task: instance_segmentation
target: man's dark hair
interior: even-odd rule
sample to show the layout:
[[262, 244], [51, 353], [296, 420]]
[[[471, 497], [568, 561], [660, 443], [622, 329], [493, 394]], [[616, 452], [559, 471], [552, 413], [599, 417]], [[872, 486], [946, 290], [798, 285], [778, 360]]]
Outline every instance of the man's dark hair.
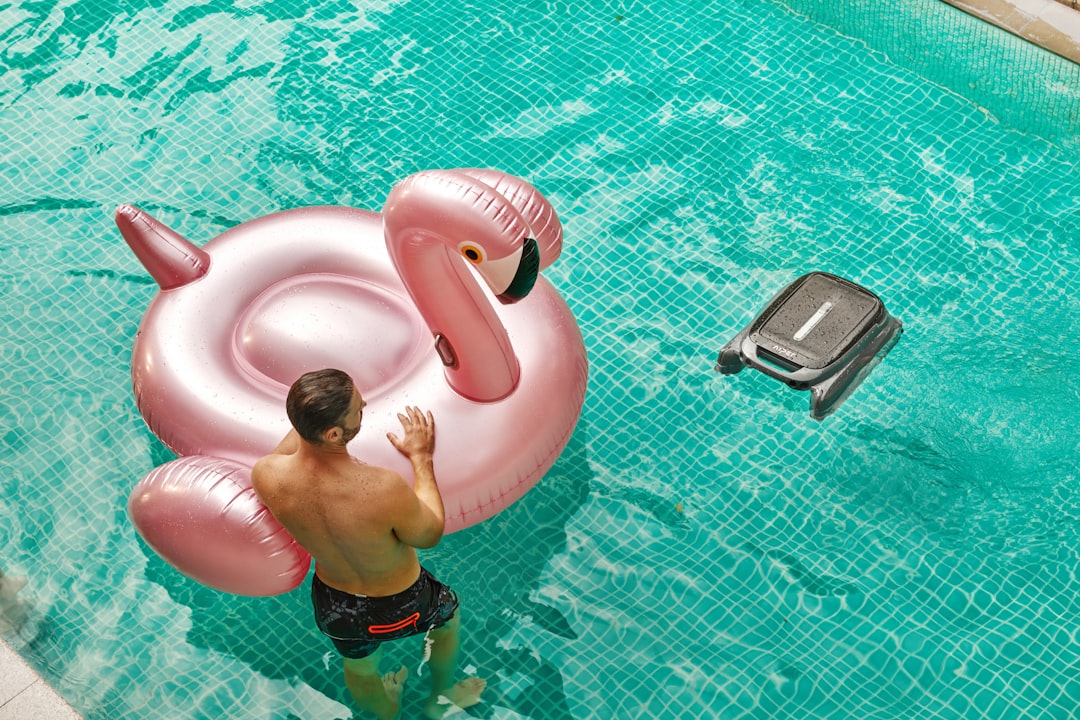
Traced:
[[323, 442], [322, 434], [328, 429], [337, 426], [344, 427], [345, 417], [351, 404], [354, 382], [347, 373], [334, 369], [325, 369], [306, 373], [294, 382], [289, 391], [286, 402], [286, 410], [290, 421], [301, 437], [306, 441], [318, 444]]

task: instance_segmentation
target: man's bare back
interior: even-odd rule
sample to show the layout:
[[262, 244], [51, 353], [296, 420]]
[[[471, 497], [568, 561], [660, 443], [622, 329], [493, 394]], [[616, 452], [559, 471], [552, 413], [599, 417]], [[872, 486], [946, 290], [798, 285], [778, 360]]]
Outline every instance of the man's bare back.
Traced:
[[[431, 487], [419, 487], [415, 492], [398, 473], [366, 464], [348, 454], [344, 443], [314, 450], [292, 430], [275, 451], [258, 462], [252, 473], [256, 493], [287, 530], [315, 558], [317, 574], [327, 585], [353, 594], [375, 596], [392, 595], [409, 587], [418, 577], [420, 568], [414, 547], [432, 547], [441, 539], [444, 523], [443, 506], [434, 479], [432, 456], [434, 449], [434, 423], [430, 415], [411, 408], [409, 416], [401, 415], [406, 438], [387, 437], [413, 464], [418, 486], [426, 480]], [[348, 421], [355, 420], [358, 429], [363, 403], [356, 392]], [[419, 494], [426, 489], [425, 504]], [[350, 434], [347, 427], [341, 438]]]

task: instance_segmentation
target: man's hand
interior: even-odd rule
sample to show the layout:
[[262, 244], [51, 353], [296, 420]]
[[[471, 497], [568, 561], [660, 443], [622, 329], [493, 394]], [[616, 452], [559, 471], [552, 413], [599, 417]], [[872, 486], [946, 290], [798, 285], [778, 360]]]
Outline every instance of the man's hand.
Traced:
[[435, 446], [435, 429], [433, 417], [430, 411], [423, 412], [414, 406], [406, 406], [405, 414], [399, 413], [397, 416], [402, 425], [404, 432], [404, 440], [393, 433], [387, 433], [387, 438], [396, 449], [411, 460], [430, 460], [433, 454]]

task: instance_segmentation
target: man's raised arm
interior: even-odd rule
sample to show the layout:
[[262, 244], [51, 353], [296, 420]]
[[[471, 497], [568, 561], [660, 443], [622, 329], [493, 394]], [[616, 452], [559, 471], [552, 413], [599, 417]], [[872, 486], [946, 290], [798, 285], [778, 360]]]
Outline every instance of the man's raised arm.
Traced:
[[401, 541], [418, 548], [434, 547], [442, 537], [445, 527], [445, 512], [440, 492], [435, 477], [433, 462], [435, 442], [435, 428], [431, 411], [421, 412], [417, 407], [406, 407], [405, 414], [397, 414], [405, 432], [404, 440], [391, 433], [387, 433], [387, 437], [397, 450], [409, 458], [412, 465], [415, 479], [413, 490], [419, 503], [419, 515], [400, 525], [395, 525], [395, 532]]

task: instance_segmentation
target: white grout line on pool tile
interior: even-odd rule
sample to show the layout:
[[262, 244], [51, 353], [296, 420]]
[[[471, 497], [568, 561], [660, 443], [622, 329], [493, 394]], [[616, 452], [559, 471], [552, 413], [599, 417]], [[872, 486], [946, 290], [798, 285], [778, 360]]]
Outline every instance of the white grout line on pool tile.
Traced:
[[0, 638], [0, 720], [25, 720], [30, 717], [39, 720], [83, 720], [81, 716], [32, 669], [7, 642]]

